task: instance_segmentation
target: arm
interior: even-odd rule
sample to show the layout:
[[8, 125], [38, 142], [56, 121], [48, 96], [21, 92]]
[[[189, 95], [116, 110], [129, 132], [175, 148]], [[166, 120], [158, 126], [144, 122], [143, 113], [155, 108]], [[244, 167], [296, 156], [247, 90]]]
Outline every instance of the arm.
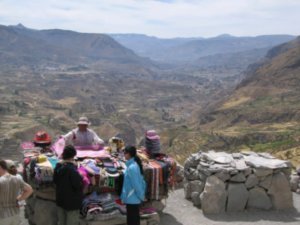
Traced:
[[32, 187], [28, 184], [24, 182], [23, 192], [17, 197], [18, 202], [19, 201], [26, 200], [33, 192]]
[[67, 143], [69, 144], [73, 142], [74, 136], [74, 130], [71, 131], [66, 134], [62, 136], [66, 142]]
[[93, 131], [94, 138], [94, 142], [97, 144], [103, 145], [104, 143], [104, 141]]

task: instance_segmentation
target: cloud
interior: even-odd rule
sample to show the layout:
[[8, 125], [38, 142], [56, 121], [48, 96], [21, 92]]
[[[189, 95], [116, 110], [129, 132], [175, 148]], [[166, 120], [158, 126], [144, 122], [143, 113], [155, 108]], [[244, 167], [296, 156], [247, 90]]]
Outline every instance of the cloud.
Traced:
[[58, 28], [74, 30], [84, 32], [111, 33], [141, 33], [163, 37], [190, 36], [213, 36], [223, 33], [230, 33], [234, 35], [252, 35], [282, 33], [299, 34], [295, 25], [300, 19], [300, 1], [288, 0], [177, 0], [68, 0], [49, 0], [45, 1], [35, 0], [17, 0], [13, 1], [9, 0], [0, 0], [0, 24], [16, 24], [20, 22], [29, 27], [40, 29]]

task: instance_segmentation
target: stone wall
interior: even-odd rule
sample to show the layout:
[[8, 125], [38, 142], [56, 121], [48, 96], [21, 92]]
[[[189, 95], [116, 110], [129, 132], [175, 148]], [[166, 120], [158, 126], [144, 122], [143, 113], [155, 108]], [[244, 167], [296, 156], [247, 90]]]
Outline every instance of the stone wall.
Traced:
[[184, 187], [185, 197], [191, 200], [195, 206], [202, 208], [203, 212], [208, 214], [212, 213], [233, 212], [255, 209], [265, 210], [274, 209], [285, 209], [293, 207], [293, 201], [291, 189], [289, 181], [289, 177], [291, 173], [291, 165], [288, 161], [284, 161], [276, 159], [270, 155], [265, 153], [258, 154], [253, 152], [243, 153], [236, 153], [230, 154], [222, 152], [213, 152], [215, 151], [203, 152], [199, 152], [191, 155], [186, 161], [184, 167], [184, 172], [185, 178]]

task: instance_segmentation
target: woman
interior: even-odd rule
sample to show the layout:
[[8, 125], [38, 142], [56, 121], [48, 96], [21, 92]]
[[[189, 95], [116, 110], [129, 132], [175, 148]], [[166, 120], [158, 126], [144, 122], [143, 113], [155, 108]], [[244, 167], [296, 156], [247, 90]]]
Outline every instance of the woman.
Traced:
[[145, 194], [145, 189], [146, 185], [143, 177], [143, 173], [142, 164], [140, 159], [137, 155], [137, 149], [133, 146], [127, 146], [124, 151], [126, 162], [127, 169], [125, 170], [123, 187], [121, 197], [122, 202], [126, 204], [127, 210], [127, 225], [140, 225], [139, 204], [144, 200]]

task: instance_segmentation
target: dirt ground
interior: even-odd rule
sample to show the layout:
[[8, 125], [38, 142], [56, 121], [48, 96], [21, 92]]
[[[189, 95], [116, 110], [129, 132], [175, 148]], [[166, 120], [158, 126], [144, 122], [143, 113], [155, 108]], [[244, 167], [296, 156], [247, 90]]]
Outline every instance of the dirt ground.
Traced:
[[[237, 213], [229, 213], [218, 215], [204, 215], [201, 210], [193, 206], [191, 202], [186, 200], [184, 197], [183, 191], [184, 190], [180, 189], [173, 192], [171, 192], [167, 201], [167, 205], [160, 217], [160, 225], [228, 225], [246, 225], [250, 224], [261, 225], [277, 225], [281, 224], [296, 225], [300, 225], [300, 195], [296, 194], [293, 195], [295, 209], [280, 211], [253, 211]], [[27, 221], [23, 218], [22, 225], [28, 225]]]

